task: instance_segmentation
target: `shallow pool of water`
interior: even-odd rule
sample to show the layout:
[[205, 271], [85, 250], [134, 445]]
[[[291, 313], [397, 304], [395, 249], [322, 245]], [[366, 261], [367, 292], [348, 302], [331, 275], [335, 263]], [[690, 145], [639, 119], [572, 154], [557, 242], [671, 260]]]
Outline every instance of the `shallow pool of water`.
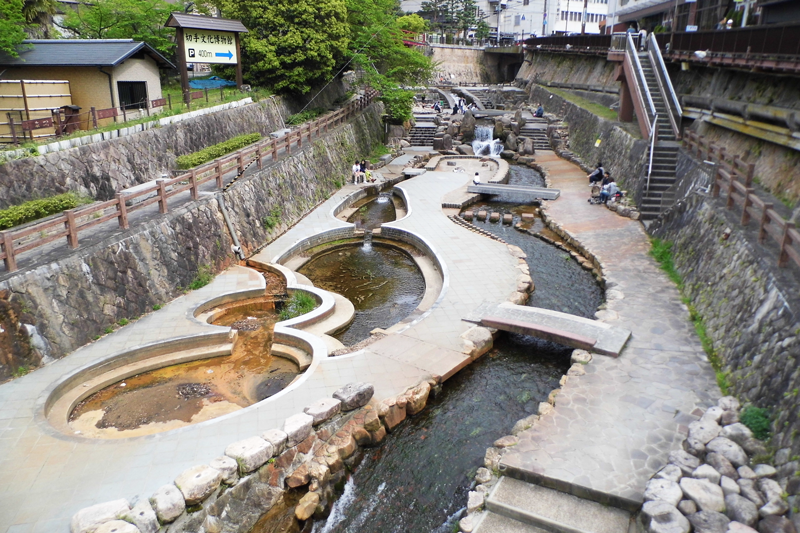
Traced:
[[397, 214], [397, 208], [396, 203], [401, 201], [390, 192], [384, 192], [376, 196], [372, 196], [362, 200], [354, 205], [356, 211], [349, 217], [347, 221], [356, 225], [357, 228], [370, 230], [378, 228], [384, 223], [390, 222], [396, 220]]
[[355, 308], [354, 320], [346, 329], [333, 336], [348, 346], [368, 338], [372, 329], [390, 327], [409, 315], [419, 305], [425, 290], [425, 282], [422, 274], [411, 256], [398, 248], [377, 242], [363, 242], [339, 247], [316, 256], [297, 270], [312, 281], [315, 286], [341, 294], [352, 302]]

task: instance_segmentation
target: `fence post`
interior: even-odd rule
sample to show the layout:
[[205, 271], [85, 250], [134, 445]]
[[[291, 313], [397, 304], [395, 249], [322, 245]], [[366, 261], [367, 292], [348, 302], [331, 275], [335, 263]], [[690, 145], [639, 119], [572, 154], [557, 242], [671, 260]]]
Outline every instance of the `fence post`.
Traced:
[[224, 100], [224, 91], [223, 87], [220, 87], [220, 102], [223, 102]]
[[207, 104], [209, 103], [208, 88], [204, 88], [205, 99]]
[[286, 149], [287, 155], [291, 155], [291, 146], [292, 142], [291, 138], [293, 134], [294, 133], [291, 133], [286, 136]]
[[237, 174], [241, 174], [244, 170], [244, 157], [242, 152], [240, 151], [237, 155]]
[[216, 184], [218, 188], [222, 188], [223, 186], [223, 173], [221, 163], [218, 159], [215, 166], [216, 178]]
[[257, 167], [259, 170], [262, 169], [262, 157], [263, 157], [262, 153], [262, 149], [261, 145], [258, 145], [256, 149], [256, 157]]
[[117, 201], [118, 219], [119, 227], [122, 229], [129, 229], [129, 224], [127, 214], [127, 206], [126, 206], [124, 194], [120, 193], [115, 193], [115, 200]]
[[272, 139], [271, 143], [272, 145], [272, 161], [276, 161], [278, 157], [278, 143], [277, 139]]
[[62, 135], [62, 131], [63, 133], [60, 117], [60, 111], [56, 110], [51, 110], [51, 114], [55, 128], [56, 137], [58, 138]]
[[169, 109], [172, 110], [172, 108], [171, 95], [169, 94], [167, 95], [168, 105]]
[[123, 123], [127, 122], [127, 116], [126, 109], [123, 105], [121, 108], [123, 115]]
[[0, 233], [1, 238], [0, 243], [2, 243], [5, 253], [4, 263], [7, 271], [9, 272], [16, 271], [18, 267], [17, 266], [13, 246], [13, 239], [10, 231], [4, 231]]
[[747, 187], [744, 202], [742, 216], [740, 221], [741, 225], [745, 226], [749, 223], [750, 219], [750, 215], [748, 209], [752, 204], [752, 196], [756, 191], [752, 188]]
[[158, 186], [159, 202], [158, 200], [160, 213], [165, 214], [168, 212], [168, 208], [167, 201], [165, 180], [159, 179], [157, 182]]
[[92, 121], [93, 129], [97, 130], [98, 126], [96, 110], [96, 109], [93, 105], [90, 109], [90, 113], [92, 118]]
[[14, 120], [10, 112], [7, 115], [11, 132], [12, 137], [12, 141], [14, 145], [18, 145], [19, 143], [17, 138]]
[[789, 255], [787, 254], [785, 250], [789, 240], [789, 230], [795, 228], [795, 223], [788, 221], [785, 224], [783, 234], [780, 241], [780, 250], [778, 264], [779, 267], [785, 267], [789, 259]]
[[198, 200], [199, 194], [197, 183], [196, 170], [190, 170], [190, 193], [193, 200]]
[[747, 173], [745, 186], [750, 187], [754, 178], [754, 170], [755, 164], [753, 163], [749, 163], [747, 167]]
[[765, 203], [763, 209], [761, 216], [759, 227], [758, 243], [763, 244], [766, 238], [767, 234], [765, 227], [767, 223], [768, 219], [768, 211], [773, 208], [774, 204], [770, 203]]
[[71, 248], [75, 249], [78, 245], [78, 233], [75, 220], [74, 209], [70, 209], [70, 210], [63, 211], [66, 217], [65, 226], [68, 232], [67, 237], [67, 241]]
[[298, 130], [298, 148], [302, 148], [303, 132], [303, 126], [302, 124]]

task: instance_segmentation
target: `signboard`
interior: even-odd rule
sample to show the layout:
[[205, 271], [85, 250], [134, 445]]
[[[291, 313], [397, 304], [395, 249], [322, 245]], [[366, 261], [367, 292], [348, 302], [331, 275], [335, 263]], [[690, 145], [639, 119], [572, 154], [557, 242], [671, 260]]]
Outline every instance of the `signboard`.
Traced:
[[695, 32], [698, 30], [698, 26], [696, 25], [687, 25], [685, 29], [686, 32]]
[[228, 32], [194, 29], [185, 29], [184, 34], [185, 61], [191, 63], [228, 64], [238, 64], [236, 42], [236, 33]]

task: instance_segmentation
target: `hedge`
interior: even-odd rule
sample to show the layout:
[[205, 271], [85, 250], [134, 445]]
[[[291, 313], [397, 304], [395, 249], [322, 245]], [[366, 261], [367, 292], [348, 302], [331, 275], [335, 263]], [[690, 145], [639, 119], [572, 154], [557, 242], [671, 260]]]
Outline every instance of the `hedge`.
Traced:
[[259, 141], [262, 137], [260, 133], [252, 133], [238, 136], [212, 146], [203, 149], [197, 152], [177, 157], [176, 162], [179, 169], [190, 169], [212, 160], [228, 154], [253, 143]]
[[0, 230], [7, 229], [22, 224], [39, 219], [91, 202], [91, 198], [83, 198], [74, 193], [70, 192], [51, 197], [28, 201], [19, 205], [0, 210]]

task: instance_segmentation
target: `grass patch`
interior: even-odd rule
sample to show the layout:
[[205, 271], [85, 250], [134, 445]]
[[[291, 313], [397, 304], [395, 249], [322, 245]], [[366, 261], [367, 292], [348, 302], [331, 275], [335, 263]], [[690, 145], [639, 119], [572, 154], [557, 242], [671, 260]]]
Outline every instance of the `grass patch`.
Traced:
[[390, 149], [386, 146], [382, 144], [375, 146], [371, 152], [368, 158], [367, 158], [371, 163], [375, 164], [379, 162], [381, 156], [391, 153]]
[[12, 375], [14, 378], [18, 378], [23, 376], [29, 373], [31, 369], [27, 366], [18, 366], [13, 372]]
[[751, 405], [744, 408], [740, 414], [740, 421], [752, 431], [754, 436], [761, 440], [766, 440], [770, 435], [770, 420], [769, 411], [765, 408], [759, 408]]
[[161, 309], [162, 307], [162, 305], [160, 304], [156, 304], [152, 306], [153, 311], [157, 311]]
[[129, 320], [125, 318], [122, 318], [117, 322], [119, 326], [126, 326], [128, 323], [129, 325]]
[[545, 87], [546, 90], [596, 115], [608, 120], [617, 121], [618, 117], [617, 112], [596, 102], [593, 102], [585, 98], [575, 95], [564, 90], [551, 87]]
[[317, 303], [313, 296], [307, 293], [296, 290], [288, 301], [284, 303], [283, 309], [280, 311], [279, 316], [281, 321], [288, 320], [308, 313], [317, 307]]
[[684, 293], [685, 288], [684, 283], [674, 264], [672, 249], [673, 243], [653, 238], [651, 244], [650, 255], [658, 262], [660, 267], [676, 285], [681, 295], [682, 302], [688, 307], [692, 323], [716, 375], [716, 381], [723, 395], [728, 395], [729, 384], [727, 373], [723, 371], [721, 359], [714, 348], [712, 339], [708, 334], [703, 318], [689, 299]]
[[66, 210], [75, 208], [92, 202], [91, 198], [83, 197], [71, 192], [50, 197], [28, 201], [21, 204], [0, 210], [0, 230], [7, 229], [19, 225], [46, 217]]
[[187, 288], [190, 290], [196, 290], [206, 286], [214, 279], [214, 275], [211, 269], [208, 265], [200, 265], [194, 278]]
[[318, 108], [311, 108], [296, 114], [292, 115], [285, 121], [287, 125], [298, 125], [313, 120], [322, 115], [326, 113], [326, 109], [317, 107]]
[[275, 206], [270, 210], [269, 214], [262, 219], [262, 226], [266, 231], [270, 231], [280, 224], [282, 214], [282, 210], [280, 206]]
[[177, 157], [176, 162], [179, 169], [188, 169], [196, 167], [202, 164], [230, 153], [261, 140], [261, 133], [252, 133], [237, 136], [221, 143], [216, 144], [203, 149], [197, 152]]

